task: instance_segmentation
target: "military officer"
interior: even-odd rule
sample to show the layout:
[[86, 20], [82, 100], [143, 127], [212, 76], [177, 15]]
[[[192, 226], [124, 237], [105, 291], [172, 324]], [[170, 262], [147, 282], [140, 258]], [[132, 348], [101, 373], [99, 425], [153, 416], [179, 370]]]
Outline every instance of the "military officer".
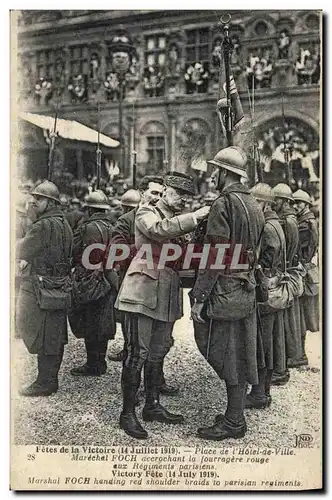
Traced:
[[[260, 240], [264, 226], [264, 215], [256, 201], [245, 186], [240, 181], [241, 177], [246, 178], [247, 157], [240, 148], [231, 146], [221, 150], [209, 163], [217, 167], [219, 196], [213, 204], [207, 222], [206, 241], [211, 244], [223, 244], [230, 245], [230, 252], [226, 258], [225, 269], [206, 269], [199, 272], [195, 285], [191, 293], [191, 298], [194, 302], [191, 312], [194, 323], [195, 339], [199, 350], [215, 371], [220, 379], [225, 380], [227, 392], [227, 407], [225, 415], [217, 415], [215, 425], [198, 429], [199, 437], [210, 440], [223, 440], [229, 438], [242, 438], [247, 430], [244, 415], [244, 404], [247, 383], [258, 384], [256, 308], [254, 268]], [[241, 245], [243, 256], [243, 265], [241, 270], [231, 266], [236, 245]]]
[[[286, 357], [283, 310], [272, 310], [263, 304], [259, 304], [259, 315], [260, 319], [258, 327], [258, 332], [262, 337], [265, 364], [265, 368], [259, 369], [258, 374], [259, 383], [252, 386], [251, 393], [247, 395], [245, 408], [264, 408], [271, 405], [270, 385], [273, 372], [282, 373], [286, 372]], [[266, 277], [269, 280], [270, 288], [275, 288], [279, 281], [285, 271], [286, 245], [285, 237], [276, 212], [272, 209], [271, 204], [274, 200], [271, 187], [263, 183], [258, 183], [251, 190], [252, 195], [254, 196], [264, 213], [265, 223], [261, 247], [259, 262]]]
[[[70, 325], [74, 334], [77, 338], [84, 338], [87, 356], [87, 361], [83, 366], [75, 367], [70, 371], [73, 376], [100, 376], [106, 373], [107, 368], [106, 357], [108, 340], [114, 338], [116, 328], [114, 308], [114, 303], [117, 292], [116, 271], [102, 269], [97, 279], [103, 274], [106, 279], [102, 281], [105, 289], [99, 295], [97, 299], [93, 296], [94, 290], [93, 283], [99, 284], [93, 281], [91, 285], [91, 291], [87, 290], [84, 299], [77, 301], [69, 316]], [[82, 254], [89, 245], [100, 243], [107, 246], [111, 237], [112, 229], [107, 212], [110, 208], [106, 195], [101, 191], [94, 191], [87, 196], [85, 203], [88, 213], [88, 219], [79, 227], [79, 238], [75, 242], [74, 250], [75, 268], [75, 280], [80, 289], [89, 277], [93, 280], [97, 271], [86, 269], [82, 261]], [[97, 250], [94, 256], [91, 252], [90, 261], [95, 264], [99, 262], [105, 263], [106, 253], [99, 254]]]
[[[119, 269], [119, 279], [121, 284], [131, 261], [136, 252], [135, 241], [135, 217], [139, 204], [150, 203], [154, 206], [161, 197], [163, 190], [163, 179], [158, 176], [145, 176], [140, 183], [140, 191], [130, 190], [124, 193], [121, 200], [124, 208], [124, 214], [120, 216], [115, 225], [112, 234], [112, 244], [124, 244], [130, 246], [130, 255], [125, 262], [122, 262]], [[107, 357], [113, 361], [123, 361], [124, 357], [124, 349], [113, 355], [111, 354]], [[121, 321], [124, 340], [126, 342], [125, 331], [125, 327], [124, 314], [119, 313], [122, 317]]]
[[23, 261], [22, 269], [24, 269], [18, 303], [18, 314], [17, 323], [26, 347], [31, 354], [37, 354], [38, 360], [38, 375], [36, 381], [21, 392], [23, 396], [48, 396], [58, 391], [58, 374], [63, 356], [64, 346], [67, 342], [67, 312], [65, 307], [52, 304], [50, 310], [40, 304], [40, 284], [45, 283], [50, 290], [54, 286], [63, 286], [64, 292], [68, 282], [71, 264], [71, 257], [73, 238], [71, 229], [60, 207], [59, 190], [55, 184], [45, 180], [37, 186], [31, 193], [34, 199], [32, 206], [36, 219], [32, 226], [23, 239], [17, 241], [17, 257]]
[[[138, 251], [128, 269], [118, 296], [116, 307], [129, 314], [129, 329], [128, 354], [122, 370], [123, 408], [120, 418], [120, 427], [130, 436], [141, 439], [147, 438], [147, 433], [138, 420], [135, 411], [136, 394], [140, 384], [142, 367], [146, 362], [146, 398], [143, 414], [143, 421], [157, 421], [169, 424], [182, 423], [183, 416], [170, 413], [160, 404], [159, 399], [163, 361], [171, 346], [171, 335], [174, 322], [182, 316], [182, 304], [180, 292], [180, 282], [177, 270], [166, 266], [159, 268], [156, 264], [165, 244], [171, 240], [192, 231], [200, 220], [206, 217], [209, 211], [209, 207], [202, 208], [192, 213], [181, 214], [189, 196], [194, 195], [194, 186], [192, 178], [185, 174], [174, 172], [166, 174], [164, 181], [165, 185], [162, 197], [155, 206], [148, 204], [142, 205], [137, 211], [135, 218], [135, 243]], [[150, 245], [154, 263], [152, 267], [149, 259], [141, 259], [140, 250], [145, 244]]]
[[293, 195], [295, 202], [295, 207], [297, 214], [297, 218], [299, 229], [299, 259], [307, 271], [307, 275], [303, 280], [309, 284], [305, 288], [303, 296], [299, 298], [301, 317], [301, 333], [303, 353], [303, 360], [307, 362], [307, 357], [305, 351], [305, 346], [306, 330], [318, 331], [319, 327], [319, 303], [318, 286], [311, 286], [310, 278], [313, 270], [318, 271], [316, 265], [312, 261], [317, 252], [318, 244], [318, 229], [314, 214], [311, 212], [312, 200], [309, 194], [303, 190], [298, 190]]

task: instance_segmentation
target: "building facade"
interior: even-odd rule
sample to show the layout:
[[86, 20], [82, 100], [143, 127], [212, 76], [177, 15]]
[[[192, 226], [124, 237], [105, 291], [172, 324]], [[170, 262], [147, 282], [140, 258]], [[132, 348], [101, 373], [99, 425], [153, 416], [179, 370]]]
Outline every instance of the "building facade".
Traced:
[[[103, 151], [103, 176], [107, 177], [118, 166], [123, 178], [131, 178], [135, 161], [138, 175], [173, 170], [199, 172], [205, 169], [204, 160], [211, 157], [225, 144], [215, 107], [224, 83], [220, 74], [220, 55], [222, 50], [223, 30], [219, 21], [223, 11], [120, 11], [21, 11], [18, 15], [18, 73], [19, 105], [21, 110], [53, 116], [58, 105], [60, 118], [75, 120], [95, 129], [100, 125], [101, 132], [121, 141], [123, 152]], [[266, 180], [272, 184], [284, 179], [284, 145], [292, 162], [294, 177], [301, 183], [316, 182], [319, 175], [320, 105], [320, 63], [321, 15], [319, 11], [284, 11], [231, 11], [230, 32], [232, 43], [231, 66], [245, 115], [253, 118], [254, 129]], [[95, 147], [76, 141], [59, 140], [56, 147], [55, 162], [59, 173], [81, 179], [93, 175], [95, 170]], [[19, 161], [20, 174], [34, 179], [43, 175], [42, 166], [46, 163], [49, 139], [46, 132], [22, 122]], [[130, 38], [134, 46], [124, 80], [119, 80], [112, 57], [112, 41], [120, 31]]]

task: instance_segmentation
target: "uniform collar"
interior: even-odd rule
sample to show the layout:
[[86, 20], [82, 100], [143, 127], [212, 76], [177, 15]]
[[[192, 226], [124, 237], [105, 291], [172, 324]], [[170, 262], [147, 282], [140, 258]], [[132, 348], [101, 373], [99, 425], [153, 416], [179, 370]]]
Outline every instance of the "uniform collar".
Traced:
[[109, 214], [106, 212], [96, 212], [88, 218], [87, 222], [98, 220], [105, 220], [109, 221]]
[[238, 182], [231, 184], [223, 189], [222, 193], [227, 193], [236, 192], [245, 193], [249, 194], [250, 192], [247, 187], [245, 187], [241, 182]]
[[299, 213], [297, 217], [299, 223], [302, 222], [312, 219], [315, 219], [315, 217], [313, 213], [306, 207]]
[[45, 212], [39, 216], [37, 220], [41, 220], [50, 217], [60, 217], [64, 218], [64, 214], [62, 210], [59, 208], [55, 207]]
[[264, 213], [265, 221], [272, 220], [279, 220], [279, 218], [276, 212], [270, 208], [264, 211]]

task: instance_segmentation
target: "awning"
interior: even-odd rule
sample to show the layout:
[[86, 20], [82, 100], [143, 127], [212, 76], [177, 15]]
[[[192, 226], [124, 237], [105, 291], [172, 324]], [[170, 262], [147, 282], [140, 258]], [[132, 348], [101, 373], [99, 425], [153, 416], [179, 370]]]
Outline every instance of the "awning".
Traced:
[[[56, 133], [63, 138], [66, 139], [96, 143], [98, 142], [98, 135], [97, 131], [86, 126], [76, 121], [61, 119], [57, 119]], [[54, 127], [54, 117], [53, 117], [31, 113], [20, 112], [20, 117], [24, 120], [29, 122], [45, 130], [53, 131]], [[103, 134], [100, 134], [100, 144], [110, 148], [114, 148], [119, 146], [119, 142]]]

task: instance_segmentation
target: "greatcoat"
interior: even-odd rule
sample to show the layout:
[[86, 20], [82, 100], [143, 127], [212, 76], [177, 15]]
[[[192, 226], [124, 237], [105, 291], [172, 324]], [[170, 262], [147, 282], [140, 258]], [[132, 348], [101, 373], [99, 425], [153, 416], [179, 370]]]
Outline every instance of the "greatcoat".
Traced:
[[[109, 280], [111, 284], [111, 289], [105, 296], [95, 301], [73, 308], [69, 315], [70, 325], [74, 334], [78, 338], [84, 338], [88, 341], [102, 341], [114, 338], [116, 327], [114, 309], [114, 303], [117, 292], [116, 283], [113, 278], [115, 274], [113, 270], [105, 271], [105, 275]], [[101, 243], [108, 246], [112, 230], [108, 215], [103, 212], [98, 212], [90, 216], [87, 221], [80, 226], [79, 234], [81, 238], [75, 238], [76, 242], [74, 248], [75, 272], [78, 272], [78, 277], [89, 276], [93, 271], [85, 269], [82, 265], [81, 260], [83, 250], [90, 245], [96, 243]], [[99, 253], [98, 250], [90, 253], [90, 261], [95, 264], [106, 259], [106, 253]]]
[[50, 311], [40, 309], [37, 300], [33, 284], [34, 279], [38, 276], [57, 277], [69, 275], [73, 240], [72, 231], [62, 211], [55, 208], [46, 212], [39, 217], [25, 237], [17, 242], [17, 258], [27, 261], [29, 265], [28, 269], [23, 276], [18, 300], [17, 325], [24, 342], [29, 352], [35, 354], [41, 351], [48, 355], [58, 354], [67, 342], [67, 311], [63, 310]]
[[[299, 258], [305, 268], [311, 265], [312, 259], [316, 255], [318, 246], [318, 229], [316, 220], [313, 213], [309, 209], [305, 208], [298, 216], [299, 238]], [[319, 330], [319, 294], [317, 293], [313, 295], [306, 294], [299, 298], [300, 304], [301, 324], [302, 336], [305, 336], [306, 330], [314, 332]], [[308, 276], [305, 276], [303, 281], [308, 280]]]
[[[284, 320], [286, 347], [286, 357], [292, 360], [297, 360], [301, 358], [303, 354], [301, 336], [301, 321], [299, 299], [295, 298], [292, 306], [284, 310]], [[287, 269], [297, 265], [298, 261], [299, 234], [296, 214], [293, 208], [285, 208], [279, 214], [280, 222], [285, 234], [286, 244], [286, 263]]]
[[[270, 209], [264, 212], [265, 222], [264, 230], [262, 238], [262, 243], [259, 261], [267, 278], [274, 278], [285, 271], [286, 263], [286, 243], [284, 234], [277, 215], [275, 212]], [[264, 311], [264, 306], [259, 306], [260, 318], [260, 328], [262, 336], [266, 368], [274, 371], [278, 373], [284, 373], [286, 369], [285, 335], [284, 331], [283, 310], [266, 313]]]
[[[255, 300], [254, 296], [255, 284], [248, 281], [250, 287], [246, 288], [246, 273], [241, 272], [243, 286], [241, 292], [243, 299], [243, 308], [247, 307], [247, 313], [240, 319], [213, 319], [208, 316], [208, 310], [204, 313], [207, 321], [203, 324], [194, 322], [196, 344], [200, 351], [219, 376], [232, 386], [246, 381], [252, 384], [258, 384], [258, 369], [264, 362], [258, 348]], [[235, 183], [224, 189], [219, 198], [213, 203], [208, 218], [207, 225], [206, 242], [213, 244], [220, 243], [241, 244], [245, 254], [249, 248], [256, 251], [264, 226], [264, 215], [258, 204], [246, 187], [239, 183]], [[191, 299], [207, 303], [219, 295], [226, 301], [229, 293], [229, 287], [236, 276], [237, 270], [227, 272], [227, 267], [225, 271], [203, 270], [199, 272], [194, 288], [191, 293]], [[230, 301], [226, 308], [235, 316], [237, 309]], [[247, 217], [242, 205], [234, 193], [241, 198], [247, 209], [249, 217]]]

